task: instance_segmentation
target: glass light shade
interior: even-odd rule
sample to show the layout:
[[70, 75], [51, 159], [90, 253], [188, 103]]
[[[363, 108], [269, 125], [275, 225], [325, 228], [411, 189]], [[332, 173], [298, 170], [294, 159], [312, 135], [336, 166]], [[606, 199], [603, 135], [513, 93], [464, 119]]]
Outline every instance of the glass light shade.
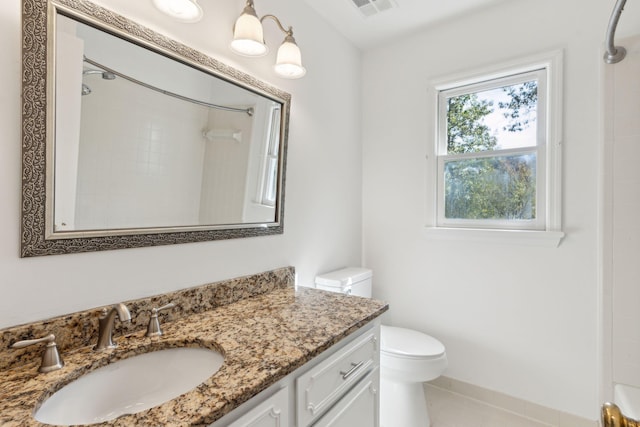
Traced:
[[200, 6], [197, 2], [197, 0], [153, 0], [154, 6], [162, 12], [180, 21], [192, 23], [200, 20], [203, 16], [203, 12]]
[[301, 52], [292, 36], [287, 36], [282, 44], [279, 48], [277, 54], [276, 63], [274, 67], [276, 73], [280, 76], [286, 78], [294, 79], [303, 77], [306, 73], [306, 69], [302, 66], [301, 57]]
[[247, 56], [263, 56], [267, 54], [268, 48], [264, 43], [263, 28], [261, 23], [255, 14], [247, 13], [244, 11], [237, 20], [234, 27], [234, 37], [230, 47], [236, 54]]

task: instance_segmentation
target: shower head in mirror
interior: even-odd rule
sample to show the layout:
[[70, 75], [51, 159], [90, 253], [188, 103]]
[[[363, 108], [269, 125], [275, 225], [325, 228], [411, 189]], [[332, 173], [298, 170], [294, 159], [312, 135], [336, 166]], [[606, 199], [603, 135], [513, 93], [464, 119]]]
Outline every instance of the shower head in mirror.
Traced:
[[96, 69], [86, 69], [83, 71], [83, 75], [97, 74], [101, 74], [103, 79], [108, 80], [113, 80], [117, 77], [114, 73], [106, 71], [104, 71]]
[[[83, 76], [95, 74], [101, 75], [102, 79], [107, 80], [112, 80], [116, 79], [116, 75], [113, 72], [96, 69], [83, 69]], [[88, 95], [92, 93], [92, 89], [86, 84], [82, 83], [81, 95], [83, 96]]]

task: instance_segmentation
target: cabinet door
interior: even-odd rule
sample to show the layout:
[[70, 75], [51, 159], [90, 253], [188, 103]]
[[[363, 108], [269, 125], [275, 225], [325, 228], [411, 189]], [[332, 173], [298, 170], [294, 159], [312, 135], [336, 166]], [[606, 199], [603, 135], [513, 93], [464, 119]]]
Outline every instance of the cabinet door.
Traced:
[[288, 392], [288, 388], [284, 388], [258, 405], [233, 423], [228, 425], [228, 427], [289, 427]]
[[377, 368], [363, 379], [332, 408], [315, 423], [314, 422], [313, 427], [353, 427], [357, 426], [368, 427], [379, 427], [379, 373]]

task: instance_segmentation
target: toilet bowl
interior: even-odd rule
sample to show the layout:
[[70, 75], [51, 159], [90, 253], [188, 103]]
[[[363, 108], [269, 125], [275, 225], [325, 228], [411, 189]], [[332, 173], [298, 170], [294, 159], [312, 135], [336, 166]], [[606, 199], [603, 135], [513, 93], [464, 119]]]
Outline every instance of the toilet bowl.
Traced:
[[[447, 359], [444, 345], [435, 338], [415, 330], [381, 325], [380, 368], [380, 427], [430, 427], [430, 421], [422, 383], [438, 378], [447, 367]], [[318, 289], [366, 297], [371, 297], [372, 287], [372, 270], [360, 268], [347, 268], [317, 276], [315, 282]]]
[[380, 356], [381, 376], [380, 399], [380, 427], [402, 426], [407, 427], [428, 427], [430, 423], [424, 391], [423, 383], [439, 377], [445, 370], [447, 366], [447, 359], [444, 345], [435, 338], [417, 331], [408, 329], [381, 325], [381, 349]]

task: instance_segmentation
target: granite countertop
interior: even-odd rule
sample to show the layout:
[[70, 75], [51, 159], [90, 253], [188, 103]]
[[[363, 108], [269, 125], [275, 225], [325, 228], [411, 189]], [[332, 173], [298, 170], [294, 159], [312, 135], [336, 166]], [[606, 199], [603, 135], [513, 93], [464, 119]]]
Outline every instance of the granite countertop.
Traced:
[[198, 426], [212, 423], [378, 316], [389, 308], [385, 302], [304, 288], [295, 289], [288, 287], [245, 299], [207, 311], [194, 314], [163, 324], [164, 335], [157, 338], [146, 338], [143, 330], [115, 339], [118, 348], [101, 352], [85, 347], [61, 353], [66, 365], [61, 369], [47, 374], [38, 374], [36, 362], [3, 370], [0, 386], [0, 426], [45, 426], [32, 417], [33, 410], [49, 396], [66, 384], [85, 373], [119, 359], [162, 348], [187, 346], [212, 348], [222, 352], [226, 358], [219, 371], [193, 390], [173, 400], [137, 414], [123, 416], [100, 425], [136, 426]]

